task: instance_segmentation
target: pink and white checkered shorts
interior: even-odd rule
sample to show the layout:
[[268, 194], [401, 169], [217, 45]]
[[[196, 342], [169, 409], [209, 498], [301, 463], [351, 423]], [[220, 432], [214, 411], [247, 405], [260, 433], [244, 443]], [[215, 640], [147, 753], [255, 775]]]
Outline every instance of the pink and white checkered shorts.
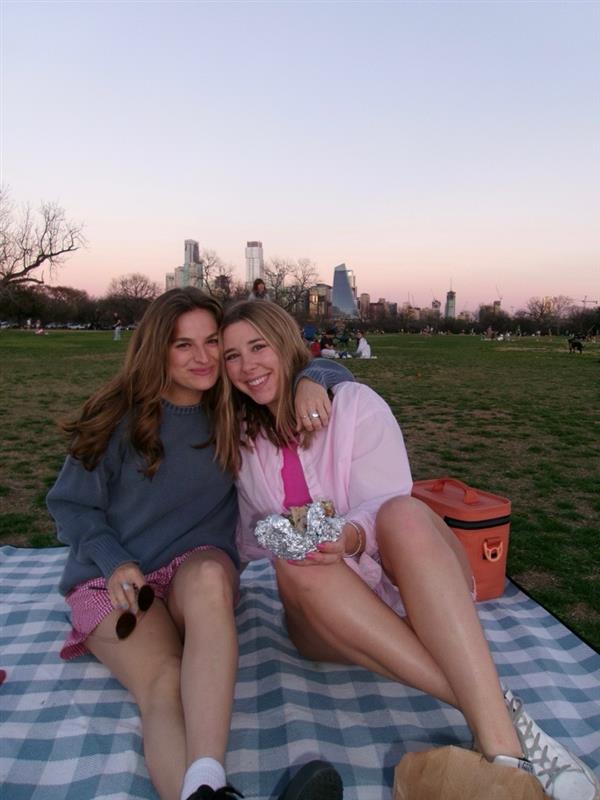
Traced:
[[[65, 660], [90, 653], [84, 641], [104, 618], [108, 616], [114, 609], [106, 589], [106, 582], [104, 578], [94, 578], [76, 586], [66, 595], [65, 599], [71, 610], [71, 620], [72, 628], [61, 649], [60, 656]], [[178, 568], [192, 553], [203, 550], [216, 549], [210, 546], [198, 546], [176, 557], [171, 562], [144, 576], [146, 581], [153, 589], [156, 597], [164, 600], [167, 596], [170, 585]]]

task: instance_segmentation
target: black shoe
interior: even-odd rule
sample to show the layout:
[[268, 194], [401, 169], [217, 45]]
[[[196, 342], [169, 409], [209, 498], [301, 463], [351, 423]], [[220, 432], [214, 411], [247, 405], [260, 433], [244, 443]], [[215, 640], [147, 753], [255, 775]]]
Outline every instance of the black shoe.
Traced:
[[245, 796], [230, 785], [226, 785], [216, 790], [207, 785], [201, 785], [196, 791], [189, 796], [187, 800], [236, 800], [236, 798], [242, 798]]
[[303, 766], [289, 783], [278, 800], [343, 800], [343, 785], [341, 777], [334, 767], [324, 761], [314, 760]]

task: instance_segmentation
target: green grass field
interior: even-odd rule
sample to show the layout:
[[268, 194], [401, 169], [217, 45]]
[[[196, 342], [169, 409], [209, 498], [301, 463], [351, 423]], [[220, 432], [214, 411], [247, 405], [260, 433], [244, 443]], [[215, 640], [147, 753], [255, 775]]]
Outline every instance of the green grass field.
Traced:
[[[368, 383], [388, 401], [403, 429], [415, 479], [451, 475], [475, 486], [511, 498], [513, 510], [508, 572], [518, 583], [597, 649], [600, 645], [600, 344], [587, 343], [583, 355], [569, 354], [564, 339], [514, 339], [510, 342], [481, 341], [478, 337], [398, 335], [369, 336], [376, 361], [346, 361], [359, 380]], [[54, 421], [82, 402], [120, 364], [128, 339], [114, 343], [109, 332], [54, 332], [41, 338], [28, 331], [0, 331], [0, 365], [3, 391], [0, 406], [0, 543], [35, 547], [55, 544], [52, 522], [45, 511], [44, 497], [62, 462], [66, 447]]]

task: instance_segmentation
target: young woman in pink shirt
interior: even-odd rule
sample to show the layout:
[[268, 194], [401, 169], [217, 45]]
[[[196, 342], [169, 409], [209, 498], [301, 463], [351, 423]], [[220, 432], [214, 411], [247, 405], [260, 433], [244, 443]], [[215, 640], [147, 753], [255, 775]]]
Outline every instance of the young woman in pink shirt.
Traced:
[[[595, 776], [586, 766], [538, 728], [524, 711], [520, 700], [502, 688], [473, 603], [476, 589], [466, 556], [450, 529], [424, 504], [410, 496], [412, 480], [402, 434], [387, 404], [364, 384], [342, 383], [335, 387], [329, 426], [298, 438], [292, 391], [295, 374], [305, 366], [309, 357], [294, 320], [275, 304], [244, 302], [226, 310], [221, 329], [226, 376], [216, 452], [237, 476], [240, 516], [237, 540], [242, 561], [270, 557], [273, 562], [291, 639], [304, 656], [316, 660], [356, 664], [431, 694], [463, 711], [479, 750], [491, 761], [534, 773], [548, 795], [556, 800], [598, 800], [600, 792]], [[257, 542], [254, 525], [266, 516], [318, 500], [332, 500], [337, 514], [346, 520], [336, 541], [321, 543], [300, 562], [275, 557]]]

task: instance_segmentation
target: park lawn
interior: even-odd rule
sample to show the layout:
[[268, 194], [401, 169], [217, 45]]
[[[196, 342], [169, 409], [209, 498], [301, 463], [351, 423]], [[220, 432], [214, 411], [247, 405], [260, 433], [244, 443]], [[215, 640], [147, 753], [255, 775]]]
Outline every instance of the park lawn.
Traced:
[[[596, 648], [600, 649], [600, 410], [598, 391], [600, 380], [600, 344], [587, 343], [583, 355], [569, 354], [564, 338], [514, 338], [511, 342], [483, 341], [473, 336], [435, 336], [388, 334], [368, 337], [377, 360], [344, 362], [362, 380], [387, 399], [403, 430], [415, 480], [450, 474], [481, 489], [509, 497], [513, 506], [508, 572], [529, 593]], [[84, 401], [99, 384], [114, 373], [122, 359], [127, 341], [113, 342], [110, 332], [57, 331], [41, 337], [27, 331], [0, 331], [0, 367], [3, 389], [0, 404], [0, 544], [35, 547], [56, 544], [52, 523], [44, 507], [44, 497], [63, 460], [66, 445], [54, 422]]]

